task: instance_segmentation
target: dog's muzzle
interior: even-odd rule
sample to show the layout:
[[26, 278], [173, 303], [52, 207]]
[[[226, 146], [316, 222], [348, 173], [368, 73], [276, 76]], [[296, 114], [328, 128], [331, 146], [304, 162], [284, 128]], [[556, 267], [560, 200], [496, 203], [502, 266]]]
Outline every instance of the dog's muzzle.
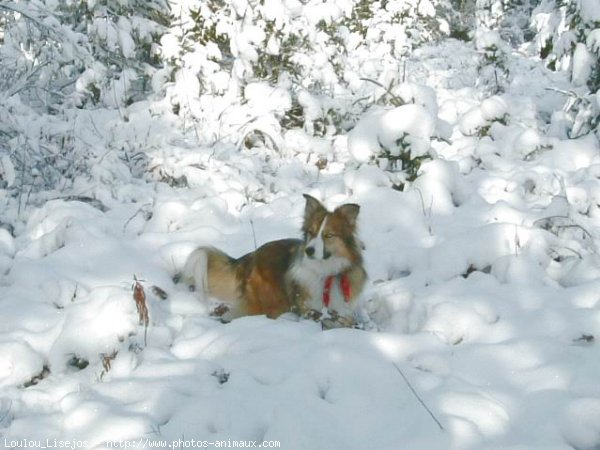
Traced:
[[[311, 246], [305, 248], [305, 253], [310, 259], [314, 259], [315, 257], [315, 248]], [[322, 259], [327, 259], [331, 256], [331, 252], [328, 251], [324, 249], [323, 252]]]

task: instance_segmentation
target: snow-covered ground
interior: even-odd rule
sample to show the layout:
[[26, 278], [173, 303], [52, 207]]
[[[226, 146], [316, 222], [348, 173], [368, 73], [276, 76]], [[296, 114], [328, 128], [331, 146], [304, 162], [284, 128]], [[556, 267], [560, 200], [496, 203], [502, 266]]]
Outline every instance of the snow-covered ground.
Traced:
[[[96, 183], [81, 186], [81, 198], [57, 199], [20, 211], [16, 199], [2, 198], [14, 235], [0, 227], [0, 447], [68, 442], [90, 448], [106, 448], [119, 439], [141, 448], [171, 442], [279, 441], [282, 449], [600, 449], [600, 354], [595, 340], [600, 330], [600, 152], [594, 136], [567, 141], [561, 114], [553, 114], [565, 100], [557, 90], [569, 88], [568, 79], [516, 54], [511, 57], [512, 84], [505, 94], [484, 98], [475, 84], [478, 55], [464, 44], [450, 41], [417, 51], [408, 65], [409, 81], [395, 94], [414, 105], [367, 113], [354, 130], [331, 143], [289, 131], [278, 145], [198, 148], [191, 140], [174, 138], [163, 123], [166, 138], [147, 149], [152, 180], [143, 181], [122, 175], [114, 185], [99, 182], [119, 172], [119, 160], [108, 155], [94, 173]], [[349, 201], [361, 204], [360, 229], [370, 281], [363, 302], [366, 328], [322, 331], [318, 324], [286, 315], [276, 320], [249, 316], [224, 325], [210, 317], [206, 306], [172, 279], [194, 246], [210, 244], [238, 256], [269, 240], [299, 235], [304, 192], [318, 197], [331, 207]], [[366, 163], [377, 144], [392, 144], [403, 135], [419, 153], [433, 146], [438, 157], [421, 165], [420, 176], [402, 192], [392, 187], [404, 178]], [[140, 325], [132, 288], [137, 281], [143, 286], [149, 311], [149, 329]], [[156, 126], [143, 111], [131, 110], [131, 128], [119, 132], [147, 136], [143, 128]], [[264, 89], [257, 85], [256, 109], [264, 108]]]

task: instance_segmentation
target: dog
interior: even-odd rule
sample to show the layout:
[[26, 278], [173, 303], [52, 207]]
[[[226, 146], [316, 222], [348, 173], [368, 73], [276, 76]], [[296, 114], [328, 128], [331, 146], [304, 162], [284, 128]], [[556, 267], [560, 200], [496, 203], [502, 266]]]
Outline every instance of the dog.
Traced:
[[317, 199], [305, 194], [306, 203], [302, 228], [303, 239], [283, 239], [266, 243], [253, 252], [236, 259], [213, 247], [202, 247], [192, 251], [185, 264], [182, 277], [204, 298], [213, 297], [222, 303], [212, 312], [226, 321], [249, 315], [264, 315], [274, 319], [288, 311], [303, 317], [315, 319], [338, 319], [343, 326], [353, 324], [356, 304], [367, 279], [361, 252], [362, 245], [356, 236], [359, 205], [351, 203], [342, 205], [329, 212]]

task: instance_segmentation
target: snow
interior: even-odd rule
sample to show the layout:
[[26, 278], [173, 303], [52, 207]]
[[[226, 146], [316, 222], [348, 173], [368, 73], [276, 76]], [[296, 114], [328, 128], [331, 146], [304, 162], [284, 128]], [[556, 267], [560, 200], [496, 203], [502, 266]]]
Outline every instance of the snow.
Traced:
[[464, 135], [471, 136], [476, 134], [485, 128], [491, 126], [493, 122], [504, 120], [508, 110], [506, 102], [502, 97], [497, 96], [493, 96], [484, 100], [478, 105], [474, 106], [463, 114], [459, 121], [459, 129]]
[[37, 375], [42, 371], [43, 365], [43, 359], [41, 355], [37, 353], [25, 342], [11, 341], [13, 342], [0, 342], [0, 353], [4, 356], [0, 365], [0, 387], [22, 384], [32, 379], [33, 376]]
[[476, 33], [475, 40], [476, 48], [481, 51], [488, 49], [502, 49], [505, 45], [498, 31], [492, 30], [479, 29]]
[[594, 58], [587, 49], [586, 45], [582, 43], [578, 43], [575, 48], [573, 55], [572, 79], [574, 86], [582, 86], [586, 84], [587, 80], [591, 74]]
[[587, 47], [593, 52], [597, 54], [600, 53], [600, 28], [599, 28], [592, 30], [588, 35], [586, 42]]
[[273, 88], [267, 83], [257, 83], [249, 83], [244, 90], [244, 96], [251, 108], [259, 114], [265, 114], [270, 112], [283, 113], [291, 107], [291, 99], [288, 91], [281, 88]]
[[414, 157], [425, 155], [430, 148], [430, 141], [435, 132], [436, 121], [437, 117], [433, 116], [425, 107], [415, 104], [408, 104], [389, 110], [374, 111], [367, 115], [356, 125], [349, 135], [348, 140], [348, 146], [350, 153], [356, 161], [364, 163], [373, 159], [383, 150], [387, 150], [393, 155], [399, 155], [403, 149], [399, 141], [403, 141]]
[[12, 163], [10, 159], [7, 155], [3, 155], [0, 159], [0, 179], [5, 182], [7, 187], [13, 186], [16, 177], [14, 165]]
[[581, 12], [581, 16], [585, 22], [596, 22], [600, 21], [600, 5], [596, 1], [592, 0], [581, 0], [581, 6], [580, 4]]
[[566, 440], [574, 447], [579, 448], [593, 448], [597, 443], [600, 436], [600, 427], [597, 426], [600, 415], [600, 404], [596, 398], [581, 398], [571, 401], [564, 415], [564, 423], [563, 427]]
[[[600, 447], [600, 405], [598, 341], [600, 326], [600, 148], [595, 133], [569, 140], [570, 116], [560, 109], [563, 93], [584, 86], [590, 57], [598, 45], [597, 30], [589, 34], [587, 46], [578, 44], [570, 76], [544, 69], [538, 60], [520, 52], [508, 53], [512, 82], [497, 96], [482, 91], [476, 84], [480, 51], [505, 45], [496, 31], [478, 31], [474, 44], [450, 40], [424, 46], [408, 57], [406, 80], [391, 85], [387, 99], [351, 110], [337, 134], [314, 132], [329, 111], [339, 110], [347, 98], [319, 96], [286, 80], [241, 82], [242, 64], [225, 73], [214, 63], [222, 57], [217, 46], [191, 49], [179, 71], [156, 73], [152, 82], [170, 94], [163, 100], [123, 102], [136, 73], [123, 71], [107, 95], [115, 111], [76, 110], [75, 136], [96, 164], [68, 188], [20, 194], [10, 190], [24, 176], [14, 163], [14, 153], [1, 154], [0, 163], [0, 441], [7, 447], [22, 440], [85, 442], [86, 448], [109, 448], [108, 441], [128, 440], [149, 448], [153, 442], [279, 441], [283, 449], [596, 449]], [[305, 193], [321, 198], [330, 209], [350, 201], [360, 204], [359, 233], [369, 280], [357, 312], [362, 328], [322, 330], [320, 324], [288, 313], [274, 320], [260, 316], [239, 318], [226, 325], [210, 315], [211, 306], [175, 278], [196, 246], [215, 245], [236, 258], [273, 239], [300, 236]], [[264, 2], [279, 30], [304, 10], [330, 24], [349, 15], [351, 2]], [[345, 75], [358, 95], [380, 100], [384, 89], [359, 79], [365, 72], [392, 73], [377, 56], [350, 62]], [[92, 23], [102, 40], [129, 58], [135, 54], [130, 32], [145, 26], [120, 20], [116, 25], [98, 18]], [[232, 52], [251, 63], [268, 40], [260, 28], [248, 26], [234, 36]], [[424, 158], [412, 180], [385, 160], [407, 150]], [[81, 100], [108, 70], [99, 63], [80, 74], [74, 89]], [[150, 323], [142, 325], [131, 288], [138, 282], [143, 288]], [[280, 121], [296, 102], [302, 107], [303, 125], [285, 130]], [[27, 123], [29, 141], [57, 125], [49, 120]], [[171, 34], [162, 38], [164, 56], [177, 56], [181, 37]], [[322, 81], [332, 74], [324, 50], [316, 68]], [[596, 2], [580, 2], [589, 21], [598, 18]], [[250, 3], [239, 0], [230, 14], [243, 15]], [[141, 154], [144, 160], [137, 176], [132, 157]], [[410, 2], [432, 15], [431, 2]], [[174, 104], [187, 112], [175, 118]], [[400, 11], [405, 2], [389, 3]]]

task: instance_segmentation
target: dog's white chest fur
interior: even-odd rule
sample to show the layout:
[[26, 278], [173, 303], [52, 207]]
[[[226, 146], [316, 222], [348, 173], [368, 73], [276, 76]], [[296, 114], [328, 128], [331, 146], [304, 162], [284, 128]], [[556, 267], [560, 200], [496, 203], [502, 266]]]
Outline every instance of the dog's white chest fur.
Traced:
[[[351, 265], [347, 259], [339, 257], [331, 257], [326, 260], [312, 259], [304, 257], [292, 265], [290, 273], [294, 281], [309, 293], [310, 299], [306, 301], [305, 307], [319, 311], [325, 306], [323, 302], [323, 295], [326, 277], [337, 275], [348, 268]], [[342, 314], [352, 310], [345, 301], [339, 283], [335, 282], [331, 287], [329, 308]]]

